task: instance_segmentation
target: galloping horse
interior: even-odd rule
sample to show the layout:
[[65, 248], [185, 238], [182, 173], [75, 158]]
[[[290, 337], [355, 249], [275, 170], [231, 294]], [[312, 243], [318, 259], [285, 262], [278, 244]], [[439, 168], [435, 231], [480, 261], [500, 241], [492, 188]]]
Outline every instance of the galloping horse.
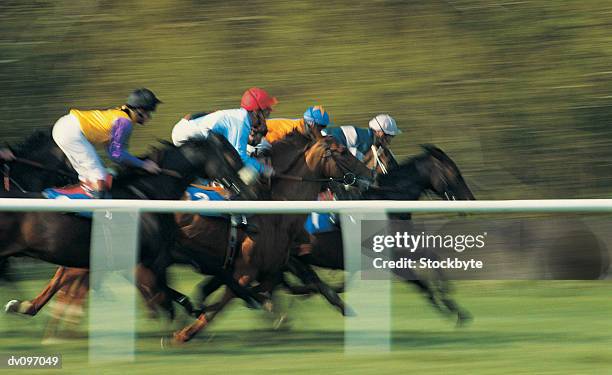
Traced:
[[[290, 176], [278, 176], [280, 180], [290, 180], [290, 188], [282, 188], [282, 184], [275, 183], [276, 188], [266, 194], [269, 199], [271, 195], [278, 199], [290, 199], [282, 193], [288, 191], [290, 195], [295, 193], [291, 186], [307, 183], [314, 187], [312, 191], [318, 191], [322, 182], [330, 181], [326, 176], [336, 173], [335, 169], [327, 167], [329, 170], [317, 167], [318, 162], [331, 158], [345, 170], [353, 170], [367, 174], [368, 172], [357, 160], [348, 155], [336, 155], [340, 152], [334, 149], [334, 145], [320, 142], [317, 148], [312, 146], [305, 137], [295, 134], [285, 142], [274, 147], [275, 157], [272, 162], [277, 170], [287, 170], [294, 174]], [[220, 268], [224, 265], [226, 251], [228, 244], [230, 225], [228, 219], [215, 217], [202, 217], [196, 214], [176, 214], [176, 220], [182, 228], [179, 244], [172, 253], [172, 262], [184, 263], [194, 265], [199, 272], [219, 275]], [[73, 269], [60, 268], [54, 278], [38, 296], [30, 301], [16, 302], [7, 307], [7, 311], [34, 315], [61, 288], [68, 290], [77, 290], [80, 295], [87, 293], [87, 280], [88, 274], [86, 269]], [[231, 287], [232, 291], [250, 303], [254, 295], [239, 287], [233, 279], [229, 283], [226, 278], [221, 277], [219, 286], [224, 283]], [[190, 313], [200, 314], [192, 308], [189, 298], [169, 288], [170, 295]], [[237, 235], [243, 239], [247, 234], [242, 229]], [[80, 284], [84, 286], [80, 289], [74, 288], [71, 284]], [[302, 155], [308, 148], [312, 148], [307, 155]], [[208, 254], [207, 249], [214, 249], [213, 254]], [[331, 163], [322, 163], [323, 168]], [[256, 221], [253, 217], [251, 224]], [[257, 225], [248, 225], [252, 228]], [[312, 195], [317, 193], [306, 193]]]
[[6, 192], [18, 190], [23, 193], [30, 192], [38, 193], [46, 188], [69, 185], [78, 182], [78, 176], [70, 164], [67, 158], [51, 138], [50, 130], [40, 130], [34, 132], [21, 143], [15, 146], [8, 146], [16, 157], [14, 161], [0, 163], [4, 179], [2, 189]]
[[[465, 181], [459, 169], [452, 159], [440, 149], [434, 146], [426, 145], [423, 153], [408, 160], [386, 174], [379, 176], [377, 187], [372, 187], [363, 194], [360, 199], [377, 200], [418, 200], [424, 192], [431, 191], [443, 199], [450, 200], [475, 200], [474, 196]], [[332, 269], [344, 269], [344, 258], [341, 231], [333, 231], [310, 235], [312, 249], [310, 253], [299, 258], [312, 265]], [[441, 279], [432, 281], [424, 280], [413, 274], [408, 275], [405, 270], [392, 269], [394, 273], [408, 283], [413, 283], [427, 296], [429, 300], [438, 310], [456, 314], [458, 319], [458, 323], [463, 323], [471, 318], [470, 314], [458, 306], [448, 294], [447, 282], [441, 274], [436, 275]], [[411, 214], [407, 213], [398, 216], [402, 219], [409, 219]], [[391, 219], [397, 217], [390, 214]]]
[[[243, 183], [238, 174], [238, 170], [242, 165], [235, 150], [224, 138], [212, 135], [204, 139], [192, 140], [179, 147], [169, 146], [157, 151], [159, 164], [164, 173], [157, 175], [144, 175], [136, 171], [128, 171], [115, 179], [111, 192], [113, 197], [121, 199], [179, 199], [189, 184], [198, 176], [218, 179], [226, 182], [228, 186], [249, 197], [253, 196], [250, 188]], [[89, 266], [89, 252], [91, 225], [91, 220], [81, 217], [59, 213], [14, 213], [0, 212], [0, 227], [7, 229], [0, 233], [0, 259], [12, 256], [29, 256], [67, 267], [85, 268]], [[137, 276], [142, 276], [139, 285], [148, 288], [140, 292], [147, 292], [151, 298], [155, 297], [171, 313], [172, 308], [164, 293], [165, 281], [163, 277], [168, 264], [167, 252], [174, 243], [178, 230], [171, 214], [142, 214], [140, 226], [140, 260], [142, 267]], [[21, 193], [3, 193], [2, 197], [21, 197]], [[161, 280], [151, 285], [151, 281], [160, 276]]]
[[[9, 147], [17, 159], [10, 161], [0, 161], [0, 167], [3, 177], [3, 181], [1, 191], [7, 192], [12, 191], [20, 191], [24, 194], [30, 192], [40, 192], [47, 187], [62, 186], [75, 183], [79, 180], [77, 174], [72, 168], [67, 158], [54, 142], [49, 129], [35, 131], [22, 142], [14, 146]], [[0, 262], [0, 279], [4, 278], [10, 281], [8, 271], [8, 259], [2, 258]]]
[[[271, 162], [278, 175], [272, 182], [267, 196], [273, 200], [314, 200], [321, 189], [322, 184], [332, 178], [343, 178], [348, 171], [359, 176], [370, 176], [370, 171], [344, 148], [335, 145], [331, 139], [322, 139], [313, 144], [310, 139], [295, 131], [282, 140], [272, 143]], [[280, 282], [280, 275], [288, 260], [290, 248], [303, 228], [306, 215], [255, 215], [248, 220], [256, 230], [242, 232], [238, 239], [239, 246], [234, 266], [234, 275], [241, 285], [245, 286], [257, 280], [262, 291], [269, 291]], [[227, 224], [221, 224], [206, 218], [200, 218], [189, 223], [192, 235], [188, 238], [183, 238], [181, 242], [195, 252], [205, 252], [208, 259], [215, 258], [221, 263], [226, 257], [227, 241]], [[206, 312], [200, 314], [196, 322], [174, 334], [174, 340], [178, 342], [188, 341], [209, 323], [234, 296], [227, 290], [218, 304], [209, 307]]]

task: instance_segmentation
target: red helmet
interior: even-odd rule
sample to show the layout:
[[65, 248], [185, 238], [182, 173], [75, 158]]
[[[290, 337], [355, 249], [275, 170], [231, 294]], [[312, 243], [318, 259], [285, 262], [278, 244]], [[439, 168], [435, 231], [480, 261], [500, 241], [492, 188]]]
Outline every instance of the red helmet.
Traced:
[[241, 102], [241, 107], [249, 111], [269, 109], [274, 105], [278, 103], [278, 100], [274, 97], [270, 96], [265, 90], [256, 87], [252, 87], [245, 91], [242, 97]]

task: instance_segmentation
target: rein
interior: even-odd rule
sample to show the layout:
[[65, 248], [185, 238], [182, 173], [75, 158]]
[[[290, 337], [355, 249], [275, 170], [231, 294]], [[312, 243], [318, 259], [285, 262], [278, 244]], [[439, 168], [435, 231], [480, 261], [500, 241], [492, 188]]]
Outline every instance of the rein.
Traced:
[[59, 170], [45, 166], [44, 164], [27, 159], [18, 157], [14, 159], [14, 162], [16, 162], [34, 167], [43, 170], [55, 172], [62, 175], [66, 177], [72, 177], [75, 175], [72, 173], [61, 170]]
[[341, 182], [346, 185], [354, 185], [357, 180], [357, 176], [353, 173], [347, 171], [342, 178], [335, 178], [331, 177], [327, 178], [307, 178], [299, 176], [290, 175], [284, 174], [274, 174], [273, 178], [283, 179], [302, 182], [331, 182], [329, 181], [337, 182]]

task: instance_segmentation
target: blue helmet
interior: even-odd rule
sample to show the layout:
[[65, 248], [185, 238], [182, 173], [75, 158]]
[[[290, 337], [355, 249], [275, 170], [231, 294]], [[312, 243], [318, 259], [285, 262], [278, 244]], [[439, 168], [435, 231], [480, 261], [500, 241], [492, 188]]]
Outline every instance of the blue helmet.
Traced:
[[304, 113], [303, 117], [306, 124], [311, 125], [327, 126], [330, 122], [329, 115], [322, 106], [312, 106], [307, 109]]

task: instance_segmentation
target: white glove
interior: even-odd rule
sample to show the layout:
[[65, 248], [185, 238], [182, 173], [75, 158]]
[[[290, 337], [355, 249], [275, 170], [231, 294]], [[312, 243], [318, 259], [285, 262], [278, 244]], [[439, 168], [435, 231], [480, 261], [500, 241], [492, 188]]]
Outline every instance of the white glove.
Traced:
[[249, 166], [245, 166], [238, 171], [238, 174], [241, 180], [247, 185], [251, 185], [257, 180], [258, 176], [258, 174], [256, 170]]

